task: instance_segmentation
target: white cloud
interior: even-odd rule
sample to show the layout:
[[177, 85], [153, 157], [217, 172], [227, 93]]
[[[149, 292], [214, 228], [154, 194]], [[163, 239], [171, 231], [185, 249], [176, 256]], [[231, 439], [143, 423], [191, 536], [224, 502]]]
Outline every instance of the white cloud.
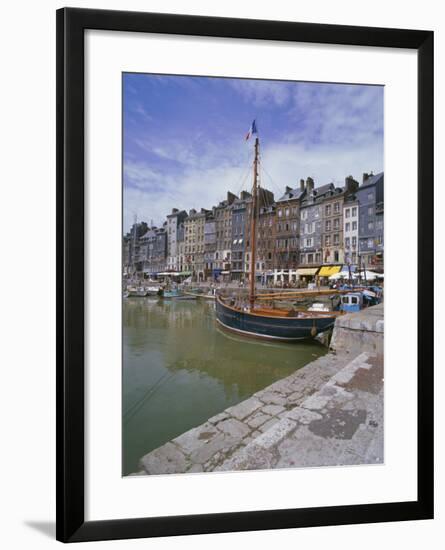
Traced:
[[[244, 158], [244, 162], [227, 162], [219, 164], [214, 158], [203, 161], [203, 167], [191, 166], [178, 175], [156, 173], [145, 165], [132, 162], [126, 165], [125, 172], [131, 180], [131, 187], [126, 187], [124, 195], [124, 231], [128, 230], [133, 221], [134, 212], [138, 214], [138, 219], [149, 222], [153, 219], [156, 225], [161, 225], [173, 207], [187, 210], [191, 209], [210, 208], [226, 197], [227, 190], [238, 194], [243, 189], [250, 189], [252, 182], [250, 167], [252, 150], [249, 146], [248, 154]], [[383, 157], [381, 144], [377, 141], [373, 144], [357, 144], [348, 148], [322, 145], [307, 147], [303, 144], [288, 143], [271, 145], [263, 150], [261, 155], [264, 168], [261, 172], [261, 184], [271, 190], [277, 198], [282, 194], [286, 185], [298, 188], [300, 178], [314, 177], [316, 187], [333, 181], [337, 185], [342, 186], [346, 176], [351, 175], [360, 181], [362, 173], [372, 171], [377, 172], [383, 170]]]
[[271, 103], [280, 107], [286, 105], [291, 98], [290, 86], [284, 82], [280, 82], [264, 80], [241, 80], [231, 80], [230, 83], [234, 89], [238, 91], [243, 97], [247, 101], [258, 107], [264, 107]]
[[294, 88], [293, 105], [289, 112], [299, 131], [294, 135], [294, 139], [308, 143], [312, 142], [331, 143], [346, 143], [369, 142], [375, 140], [375, 135], [383, 132], [383, 91], [381, 87], [371, 86], [345, 85], [329, 85], [317, 86], [303, 83]]

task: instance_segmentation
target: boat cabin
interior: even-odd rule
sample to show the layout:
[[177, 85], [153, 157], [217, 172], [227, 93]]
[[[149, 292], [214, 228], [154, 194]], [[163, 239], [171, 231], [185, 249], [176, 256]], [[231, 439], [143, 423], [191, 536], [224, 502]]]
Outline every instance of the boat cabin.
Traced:
[[361, 310], [363, 306], [363, 297], [361, 293], [349, 293], [341, 296], [340, 310], [346, 312], [356, 312]]

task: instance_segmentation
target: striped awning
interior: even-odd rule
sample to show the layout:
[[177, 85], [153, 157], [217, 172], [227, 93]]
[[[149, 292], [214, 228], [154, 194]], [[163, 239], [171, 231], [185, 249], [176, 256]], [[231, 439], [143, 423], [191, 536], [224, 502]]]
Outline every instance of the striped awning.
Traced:
[[297, 274], [300, 275], [315, 275], [317, 272], [319, 268], [300, 268], [298, 269], [297, 270]]
[[328, 277], [332, 275], [336, 274], [341, 271], [341, 266], [322, 266], [319, 272], [319, 276], [324, 277]]

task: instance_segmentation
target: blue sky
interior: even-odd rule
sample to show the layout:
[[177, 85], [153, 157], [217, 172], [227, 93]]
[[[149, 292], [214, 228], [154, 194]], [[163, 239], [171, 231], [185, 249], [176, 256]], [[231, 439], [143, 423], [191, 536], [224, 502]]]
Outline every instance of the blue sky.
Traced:
[[131, 227], [135, 213], [142, 220], [160, 225], [171, 209], [210, 208], [224, 198], [228, 190], [237, 193], [252, 186], [249, 169], [253, 156], [253, 140], [245, 142], [245, 136], [253, 119], [257, 122], [261, 146], [262, 184], [279, 196], [286, 185], [297, 186], [300, 178], [313, 177], [317, 186], [332, 182], [342, 185], [346, 176], [351, 175], [360, 180], [362, 172], [383, 171], [383, 87], [376, 86], [156, 75], [130, 73], [123, 76], [123, 93], [124, 233]]

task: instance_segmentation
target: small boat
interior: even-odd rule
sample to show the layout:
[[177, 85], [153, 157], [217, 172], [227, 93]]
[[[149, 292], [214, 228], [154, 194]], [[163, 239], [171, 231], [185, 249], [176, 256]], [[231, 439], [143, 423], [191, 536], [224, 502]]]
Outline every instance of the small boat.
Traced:
[[357, 312], [364, 308], [379, 304], [381, 301], [381, 297], [376, 294], [376, 293], [366, 289], [356, 292], [351, 292], [343, 295], [337, 308], [342, 312], [350, 313], [353, 312]]
[[[232, 297], [227, 297], [217, 294], [216, 299], [216, 320], [220, 326], [236, 333], [257, 338], [290, 342], [304, 339], [313, 338], [318, 334], [332, 328], [337, 317], [341, 312], [327, 311], [313, 311], [267, 307], [257, 299], [255, 286], [256, 250], [256, 228], [258, 213], [258, 188], [259, 141], [255, 122], [252, 126], [256, 135], [255, 142], [255, 152], [253, 166], [253, 176], [252, 201], [250, 219], [250, 227], [251, 241], [249, 295], [248, 303], [241, 302]], [[265, 297], [275, 301], [279, 297], [275, 296]], [[283, 293], [281, 297], [289, 298], [288, 293]], [[318, 293], [311, 292], [312, 296]]]
[[126, 297], [146, 297], [148, 294], [145, 288], [143, 287], [136, 287], [138, 288], [133, 287], [129, 287], [127, 290], [128, 296]]
[[203, 293], [189, 292], [185, 292], [185, 295], [192, 297], [195, 299], [210, 300], [215, 300], [215, 295], [212, 293]]
[[180, 298], [184, 296], [182, 292], [178, 289], [170, 289], [172, 290], [161, 289], [160, 294], [159, 294], [161, 298], [166, 299], [173, 299]]
[[157, 296], [160, 294], [161, 288], [160, 286], [149, 286], [147, 287], [146, 288], [147, 296]]

